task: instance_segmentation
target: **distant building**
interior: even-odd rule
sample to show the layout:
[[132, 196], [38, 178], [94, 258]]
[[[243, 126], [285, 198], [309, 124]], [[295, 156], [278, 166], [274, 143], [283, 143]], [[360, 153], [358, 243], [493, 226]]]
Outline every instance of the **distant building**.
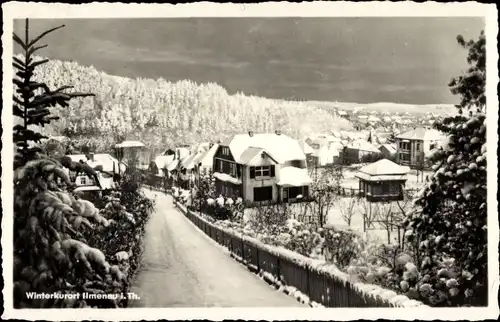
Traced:
[[364, 196], [369, 202], [389, 201], [404, 200], [404, 186], [407, 180], [407, 175], [410, 170], [408, 166], [401, 166], [387, 159], [383, 159], [368, 165], [360, 169], [355, 175], [359, 180], [359, 187], [361, 196]]
[[344, 118], [348, 116], [348, 113], [347, 112], [343, 110], [339, 110], [338, 112], [337, 110], [337, 113], [339, 116]]
[[114, 175], [119, 173], [119, 170], [122, 174], [126, 170], [126, 166], [109, 154], [93, 154], [91, 153], [87, 155], [82, 154], [74, 155], [67, 155], [72, 161], [78, 163], [83, 162], [93, 168], [99, 167], [98, 168], [96, 177], [90, 177], [85, 173], [75, 173], [68, 170], [65, 170], [76, 185], [76, 191], [96, 191], [114, 189], [115, 187]]
[[392, 159], [396, 157], [397, 155], [397, 148], [395, 144], [385, 143], [387, 144], [384, 144], [380, 145], [379, 149], [384, 158]]
[[439, 142], [443, 139], [443, 134], [437, 130], [422, 128], [417, 128], [396, 136], [397, 154], [397, 160], [399, 164], [406, 165], [413, 167], [422, 165], [425, 161], [424, 156], [429, 152], [436, 147]]
[[372, 158], [376, 158], [380, 154], [380, 150], [374, 145], [366, 140], [359, 139], [352, 142], [345, 146], [342, 152], [341, 158], [346, 162], [351, 163], [357, 163], [364, 162]]
[[307, 171], [306, 157], [299, 143], [295, 140], [278, 132], [271, 134], [255, 134], [251, 131], [247, 134], [239, 134], [220, 144], [215, 155], [213, 169], [217, 194], [229, 197], [240, 197], [247, 203], [251, 204], [257, 202], [270, 203], [295, 201], [300, 196], [306, 199], [309, 195], [309, 187], [311, 180]]

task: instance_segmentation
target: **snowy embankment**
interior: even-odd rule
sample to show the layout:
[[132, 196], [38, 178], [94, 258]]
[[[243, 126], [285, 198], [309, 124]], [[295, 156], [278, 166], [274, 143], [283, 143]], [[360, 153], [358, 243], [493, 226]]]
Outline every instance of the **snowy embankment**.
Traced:
[[[280, 247], [276, 247], [264, 244], [258, 240], [241, 234], [235, 231], [215, 225], [196, 214], [188, 210], [180, 204], [176, 203], [178, 209], [188, 217], [195, 225], [205, 227], [204, 232], [214, 230], [216, 236], [210, 236], [222, 245], [226, 243], [223, 237], [219, 236], [217, 230], [234, 239], [240, 240], [244, 243], [256, 248], [258, 252], [267, 253], [284, 262], [290, 263], [298, 269], [317, 274], [318, 278], [324, 278], [332, 280], [335, 285], [334, 293], [360, 298], [364, 304], [358, 301], [356, 306], [403, 307], [428, 307], [423, 304], [407, 297], [371, 284], [365, 284], [353, 281], [348, 274], [341, 272], [335, 265], [303, 256], [295, 252]], [[245, 264], [251, 269], [258, 272], [264, 279], [283, 289], [286, 293], [292, 293], [303, 302], [307, 302], [312, 306], [318, 306], [318, 304], [313, 302], [308, 295], [298, 291], [298, 287], [283, 284], [283, 275], [277, 276], [261, 268], [257, 268], [254, 263], [249, 263], [243, 258], [237, 254], [234, 249], [231, 251], [232, 257]], [[323, 290], [316, 290], [310, 289], [308, 293], [324, 293]], [[329, 302], [322, 294], [319, 301]], [[337, 306], [330, 301], [330, 307]]]

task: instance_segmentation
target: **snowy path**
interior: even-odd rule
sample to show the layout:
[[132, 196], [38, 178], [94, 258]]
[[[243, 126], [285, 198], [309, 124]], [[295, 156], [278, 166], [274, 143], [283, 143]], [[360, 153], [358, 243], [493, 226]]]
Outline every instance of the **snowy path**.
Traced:
[[152, 215], [147, 225], [142, 263], [131, 291], [139, 296], [141, 300], [131, 301], [130, 306], [141, 307], [260, 307], [281, 306], [296, 307], [305, 306], [292, 297], [276, 290], [227, 255], [206, 236], [197, 229], [187, 218], [174, 208], [172, 197], [159, 192], [153, 192], [146, 190], [146, 194], [156, 200], [156, 210]]

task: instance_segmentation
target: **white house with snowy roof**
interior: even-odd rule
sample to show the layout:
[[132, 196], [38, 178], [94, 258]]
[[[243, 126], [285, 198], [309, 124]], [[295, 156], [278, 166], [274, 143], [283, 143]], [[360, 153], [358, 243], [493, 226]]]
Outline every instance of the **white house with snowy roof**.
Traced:
[[229, 197], [241, 197], [247, 204], [260, 203], [290, 202], [305, 199], [309, 196], [309, 186], [312, 181], [307, 171], [306, 156], [298, 141], [276, 130], [276, 133], [255, 134], [252, 132], [236, 135], [220, 144], [215, 154], [213, 171], [215, 179], [216, 190], [218, 194]]

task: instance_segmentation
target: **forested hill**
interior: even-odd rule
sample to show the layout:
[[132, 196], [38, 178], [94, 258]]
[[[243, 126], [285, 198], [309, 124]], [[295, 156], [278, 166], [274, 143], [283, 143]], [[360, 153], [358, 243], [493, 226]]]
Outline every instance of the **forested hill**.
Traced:
[[50, 88], [55, 88], [65, 85], [73, 85], [75, 91], [96, 93], [95, 98], [76, 99], [68, 109], [58, 109], [53, 112], [62, 118], [46, 130], [51, 134], [68, 136], [80, 144], [85, 142], [100, 151], [120, 139], [139, 139], [152, 148], [162, 149], [173, 144], [187, 144], [210, 140], [217, 141], [235, 133], [248, 131], [263, 132], [279, 130], [297, 138], [301, 138], [313, 132], [321, 132], [347, 128], [350, 124], [321, 109], [298, 102], [275, 100], [241, 94], [229, 95], [225, 89], [215, 83], [197, 84], [188, 80], [170, 82], [163, 79], [134, 79], [112, 76], [99, 71], [92, 67], [82, 66], [75, 62], [52, 60], [38, 68], [35, 72], [36, 79], [47, 83]]

